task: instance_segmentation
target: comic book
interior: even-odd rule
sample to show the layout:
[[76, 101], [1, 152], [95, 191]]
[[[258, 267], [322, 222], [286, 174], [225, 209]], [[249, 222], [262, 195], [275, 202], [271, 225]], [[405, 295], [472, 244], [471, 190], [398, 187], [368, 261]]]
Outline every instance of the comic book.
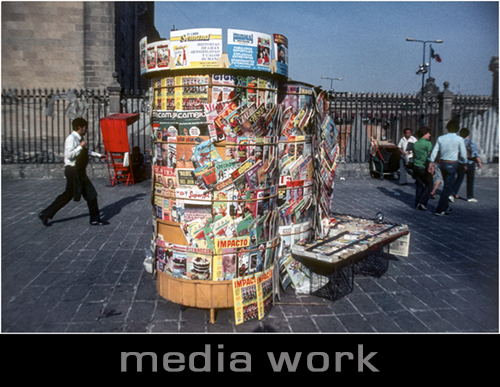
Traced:
[[245, 174], [249, 189], [252, 190], [259, 188], [260, 184], [259, 176], [259, 171], [261, 171], [263, 165], [261, 160], [257, 161], [252, 167], [245, 172]]
[[215, 166], [214, 166], [207, 168], [207, 169], [202, 175], [202, 179], [206, 188], [210, 190], [214, 188], [217, 182], [217, 176], [215, 168]]
[[231, 127], [228, 119], [227, 119], [238, 107], [238, 105], [233, 101], [226, 105], [222, 111], [214, 118], [214, 123], [227, 137], [231, 131]]
[[293, 258], [291, 254], [285, 259], [284, 265], [293, 285], [297, 288], [301, 282], [306, 276], [306, 275], [302, 269], [301, 271], [301, 265], [298, 261]]
[[214, 145], [210, 139], [195, 146], [194, 152], [194, 157], [199, 165], [203, 166], [208, 164], [212, 165], [217, 162], [222, 162], [223, 160], [217, 151]]
[[231, 173], [237, 169], [238, 167], [238, 163], [236, 160], [232, 159], [228, 159], [228, 160], [221, 161], [216, 163], [215, 165], [215, 169], [217, 177], [217, 181], [218, 183], [223, 181], [231, 177]]
[[227, 236], [226, 231], [230, 225], [231, 225], [233, 220], [231, 216], [228, 214], [224, 216], [223, 216], [218, 219], [213, 218], [215, 219], [214, 220], [212, 227], [212, 231], [214, 236], [214, 238], [225, 237], [230, 237], [233, 235], [228, 235]]
[[200, 166], [199, 168], [190, 171], [193, 179], [198, 189], [203, 190], [207, 190], [208, 188], [203, 178], [203, 174], [205, 174], [210, 168], [214, 168], [212, 166], [207, 164], [208, 165]]
[[217, 118], [220, 112], [224, 110], [227, 105], [227, 103], [213, 99], [213, 100], [217, 102], [204, 104], [204, 111], [205, 115], [208, 125], [209, 130], [210, 138], [213, 142], [223, 141], [226, 137], [225, 131], [218, 127], [214, 122]]
[[220, 215], [224, 216], [228, 214], [233, 218], [237, 216], [237, 204], [238, 206], [237, 199], [238, 193], [234, 190], [229, 190], [225, 191], [218, 191], [214, 192], [214, 196], [213, 211], [214, 215]]
[[251, 227], [250, 226], [254, 219], [254, 218], [251, 213], [249, 213], [237, 224], [236, 229], [237, 235], [238, 237], [247, 236], [249, 235]]
[[196, 219], [206, 219], [212, 217], [211, 204], [211, 194], [199, 190], [178, 188], [175, 190], [176, 194], [176, 206], [179, 222], [180, 223], [185, 223], [190, 222]]
[[178, 136], [176, 146], [176, 164], [177, 168], [197, 169], [201, 165], [196, 157], [194, 153], [196, 146], [206, 141], [210, 141], [208, 136]]

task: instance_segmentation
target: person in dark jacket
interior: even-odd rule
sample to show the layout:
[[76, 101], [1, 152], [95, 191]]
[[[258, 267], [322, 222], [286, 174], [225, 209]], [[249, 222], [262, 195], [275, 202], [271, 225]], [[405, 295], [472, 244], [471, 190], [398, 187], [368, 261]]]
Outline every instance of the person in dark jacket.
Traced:
[[73, 132], [65, 139], [65, 151], [64, 155], [66, 186], [65, 191], [61, 194], [45, 209], [38, 215], [44, 226], [50, 226], [49, 220], [53, 218], [57, 212], [72, 200], [79, 201], [82, 195], [87, 202], [90, 214], [90, 224], [94, 226], [108, 225], [108, 221], [102, 221], [100, 217], [97, 199], [97, 192], [86, 174], [86, 167], [88, 163], [88, 157], [93, 156], [102, 158], [106, 158], [106, 156], [92, 151], [88, 151], [86, 142], [83, 138], [88, 131], [88, 124], [86, 120], [82, 118], [77, 118], [72, 122]]

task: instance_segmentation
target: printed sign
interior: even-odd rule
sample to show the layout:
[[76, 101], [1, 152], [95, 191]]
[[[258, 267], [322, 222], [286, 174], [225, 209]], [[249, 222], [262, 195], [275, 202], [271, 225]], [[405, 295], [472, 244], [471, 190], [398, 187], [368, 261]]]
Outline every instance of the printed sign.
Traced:
[[228, 55], [230, 64], [229, 68], [245, 69], [265, 71], [270, 71], [269, 67], [271, 63], [271, 36], [266, 34], [250, 31], [228, 29]]
[[174, 59], [174, 68], [206, 68], [217, 67], [217, 63], [222, 53], [222, 29], [192, 29], [186, 30], [171, 31], [170, 37], [171, 49], [171, 53]]
[[276, 60], [277, 64], [277, 68], [276, 72], [281, 75], [288, 76], [288, 39], [284, 36], [280, 34], [273, 34], [274, 42], [274, 53]]

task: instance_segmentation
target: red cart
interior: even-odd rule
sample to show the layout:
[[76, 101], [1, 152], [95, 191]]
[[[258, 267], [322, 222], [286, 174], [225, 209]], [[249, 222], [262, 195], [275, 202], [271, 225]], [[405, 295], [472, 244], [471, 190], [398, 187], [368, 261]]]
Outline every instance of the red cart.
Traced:
[[[123, 165], [127, 156], [130, 156], [130, 148], [128, 138], [127, 126], [132, 124], [139, 119], [139, 113], [116, 113], [103, 118], [100, 120], [102, 136], [106, 155], [107, 156], [108, 172], [112, 187], [117, 182], [124, 181], [127, 185], [130, 183], [135, 184], [135, 182], [131, 165]], [[113, 179], [111, 176], [111, 168], [114, 170]]]

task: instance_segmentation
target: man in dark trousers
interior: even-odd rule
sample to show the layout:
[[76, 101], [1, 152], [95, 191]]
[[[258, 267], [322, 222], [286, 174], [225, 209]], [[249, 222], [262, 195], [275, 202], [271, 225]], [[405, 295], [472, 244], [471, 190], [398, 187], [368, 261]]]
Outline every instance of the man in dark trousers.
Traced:
[[414, 152], [414, 164], [413, 168], [415, 181], [416, 185], [415, 206], [418, 210], [427, 210], [426, 206], [430, 197], [430, 193], [433, 187], [433, 176], [429, 172], [428, 168], [429, 160], [429, 156], [432, 150], [432, 143], [430, 142], [431, 130], [429, 126], [422, 126], [417, 133], [418, 140], [414, 145], [413, 154]]
[[65, 167], [66, 189], [63, 193], [56, 198], [53, 203], [38, 215], [44, 226], [50, 226], [49, 220], [61, 209], [73, 199], [79, 201], [82, 195], [87, 202], [90, 213], [90, 224], [96, 226], [108, 224], [109, 223], [100, 219], [97, 197], [97, 193], [86, 173], [86, 168], [89, 156], [104, 158], [107, 156], [91, 151], [87, 151], [87, 144], [83, 137], [88, 132], [88, 124], [86, 120], [82, 118], [77, 118], [72, 122], [73, 132], [65, 139], [65, 150], [64, 157]]
[[440, 167], [443, 177], [444, 185], [438, 205], [435, 211], [435, 215], [441, 216], [448, 215], [452, 212], [449, 206], [449, 200], [456, 178], [458, 166], [458, 161], [465, 164], [467, 161], [467, 156], [464, 139], [457, 134], [459, 127], [459, 123], [453, 119], [447, 125], [448, 134], [443, 135], [439, 137], [434, 147], [430, 156], [429, 173], [434, 174], [434, 164], [439, 152], [440, 158]]

